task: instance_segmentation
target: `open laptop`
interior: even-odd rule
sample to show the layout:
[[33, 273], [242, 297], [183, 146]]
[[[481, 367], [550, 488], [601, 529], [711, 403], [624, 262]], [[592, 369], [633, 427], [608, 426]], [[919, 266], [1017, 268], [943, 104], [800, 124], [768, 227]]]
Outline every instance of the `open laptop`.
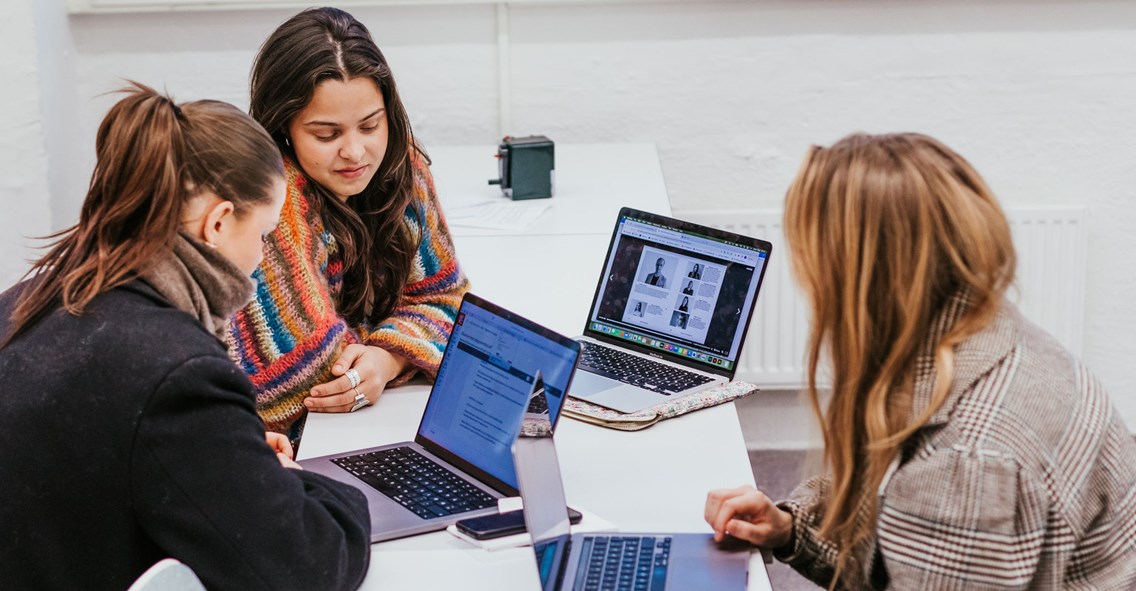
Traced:
[[542, 591], [608, 589], [640, 589], [654, 591], [687, 589], [744, 590], [747, 586], [750, 551], [744, 548], [725, 549], [715, 544], [711, 534], [639, 533], [570, 533], [564, 490], [551, 430], [547, 428], [520, 433], [512, 447], [526, 525], [531, 537]]
[[583, 349], [578, 373], [570, 392], [571, 396], [623, 412], [632, 412], [729, 381], [735, 374], [741, 349], [772, 248], [770, 242], [624, 207], [619, 214], [582, 337]]
[[[554, 426], [578, 361], [579, 343], [471, 294], [466, 294], [458, 311], [453, 330], [414, 440], [300, 461], [302, 468], [354, 485], [365, 493], [370, 509], [373, 542], [440, 530], [460, 519], [497, 512], [497, 499], [518, 494], [511, 447], [523, 419], [529, 421], [539, 418]], [[555, 404], [531, 404], [530, 400], [538, 391]]]

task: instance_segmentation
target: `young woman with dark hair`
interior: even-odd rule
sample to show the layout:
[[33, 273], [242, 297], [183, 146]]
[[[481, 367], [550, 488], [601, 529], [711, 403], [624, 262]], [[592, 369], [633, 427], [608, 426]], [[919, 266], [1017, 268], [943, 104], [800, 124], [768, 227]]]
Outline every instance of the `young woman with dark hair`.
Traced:
[[0, 295], [0, 380], [5, 389], [0, 408], [5, 425], [0, 434], [0, 588], [124, 589], [158, 559], [174, 557], [189, 565], [210, 589], [345, 589], [359, 586], [369, 559], [369, 519], [365, 500], [356, 489], [298, 469], [286, 437], [264, 431], [247, 377], [232, 362], [223, 343], [228, 316], [251, 298], [254, 285], [249, 277], [261, 260], [262, 238], [274, 229], [284, 198], [283, 163], [275, 144], [249, 116], [225, 102], [197, 101], [180, 105], [144, 86], [134, 84], [104, 118], [97, 134], [95, 171], [77, 225], [63, 232], [22, 282]]
[[265, 42], [255, 60], [251, 78], [251, 115], [264, 126], [285, 155], [287, 194], [279, 228], [268, 237], [265, 260], [254, 277], [258, 282], [257, 298], [232, 319], [230, 349], [257, 389], [259, 410], [269, 428], [299, 440], [305, 411], [350, 412], [374, 403], [387, 386], [403, 383], [417, 371], [433, 377], [468, 283], [458, 266], [451, 239], [440, 210], [426, 156], [415, 141], [390, 68], [365, 27], [346, 12], [333, 8], [307, 9], [284, 22]]
[[[824, 436], [825, 470], [778, 504], [752, 487], [712, 491], [704, 509], [718, 539], [727, 534], [775, 550], [773, 554], [818, 584], [834, 589], [1136, 589], [1136, 443], [1096, 378], [1052, 337], [1024, 318], [1004, 295], [1014, 276], [1015, 254], [1007, 218], [983, 180], [966, 160], [936, 140], [919, 134], [851, 135], [829, 148], [812, 148], [787, 195], [784, 226], [794, 272], [811, 306], [812, 326], [808, 352], [808, 392]], [[831, 390], [822, 402], [817, 379], [824, 357], [830, 364]]]

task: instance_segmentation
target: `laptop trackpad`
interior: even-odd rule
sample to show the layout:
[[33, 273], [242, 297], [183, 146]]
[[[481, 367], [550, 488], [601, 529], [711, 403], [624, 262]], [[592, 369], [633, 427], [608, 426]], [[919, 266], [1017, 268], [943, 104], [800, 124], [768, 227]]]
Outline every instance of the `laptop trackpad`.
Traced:
[[586, 371], [577, 371], [571, 384], [570, 390], [570, 394], [578, 398], [582, 398], [619, 387], [624, 385], [623, 383], [609, 378]]

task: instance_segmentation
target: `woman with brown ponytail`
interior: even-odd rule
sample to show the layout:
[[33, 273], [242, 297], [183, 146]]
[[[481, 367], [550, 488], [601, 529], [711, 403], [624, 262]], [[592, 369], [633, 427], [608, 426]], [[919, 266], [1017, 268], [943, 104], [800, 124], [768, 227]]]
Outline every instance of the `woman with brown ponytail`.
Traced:
[[[1050, 336], [1024, 318], [1004, 295], [1014, 276], [1015, 256], [1006, 217], [984, 182], [966, 160], [934, 139], [916, 134], [853, 135], [828, 148], [813, 147], [786, 196], [785, 226], [794, 272], [812, 308], [808, 390], [824, 436], [824, 471], [778, 504], [751, 487], [712, 491], [704, 510], [718, 540], [728, 535], [774, 550], [774, 555], [820, 585], [836, 589], [1136, 589], [1136, 443], [1094, 376]], [[818, 372], [830, 363], [831, 394], [818, 393]]]
[[253, 295], [251, 276], [262, 258], [262, 238], [276, 226], [284, 194], [282, 158], [271, 139], [251, 118], [227, 103], [204, 100], [181, 104], [136, 83], [104, 118], [97, 133], [95, 170], [77, 225], [61, 233], [23, 281], [0, 295], [0, 418], [0, 589], [125, 589], [154, 562], [169, 556], [188, 564], [209, 589], [350, 589], [360, 584], [369, 561], [369, 519], [365, 500], [356, 489], [298, 469], [286, 438], [263, 431], [248, 378], [232, 362], [223, 343], [227, 317]]
[[252, 68], [250, 113], [269, 133], [285, 156], [287, 191], [279, 228], [267, 238], [265, 259], [256, 274], [257, 298], [233, 317], [230, 336], [231, 352], [257, 389], [258, 410], [269, 428], [299, 442], [306, 412], [353, 412], [375, 403], [387, 387], [403, 383], [419, 372], [429, 378], [435, 376], [468, 280], [462, 272], [435, 191], [427, 159], [414, 137], [390, 67], [365, 26], [346, 12], [333, 8], [315, 8], [298, 13], [279, 26], [262, 45]]

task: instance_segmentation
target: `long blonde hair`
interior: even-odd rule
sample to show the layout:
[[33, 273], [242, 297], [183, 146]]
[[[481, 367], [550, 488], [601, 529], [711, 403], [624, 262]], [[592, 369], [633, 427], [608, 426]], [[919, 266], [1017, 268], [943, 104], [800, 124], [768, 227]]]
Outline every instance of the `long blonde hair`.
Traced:
[[[933, 138], [911, 133], [884, 135], [850, 135], [828, 148], [812, 147], [787, 194], [784, 223], [794, 273], [811, 305], [812, 324], [808, 350], [808, 392], [824, 436], [824, 461], [832, 479], [820, 534], [835, 543], [839, 552], [833, 584], [858, 582], [868, 557], [856, 555], [875, 528], [876, 491], [901, 446], [943, 403], [952, 380], [955, 345], [987, 324], [996, 314], [1005, 291], [1014, 278], [1015, 258], [1008, 222], [989, 188], [966, 160]], [[967, 306], [961, 317], [933, 347], [936, 375], [930, 407], [909, 421], [915, 361], [949, 297], [965, 293]], [[823, 412], [817, 390], [817, 372], [825, 353], [831, 362], [832, 396]]]

